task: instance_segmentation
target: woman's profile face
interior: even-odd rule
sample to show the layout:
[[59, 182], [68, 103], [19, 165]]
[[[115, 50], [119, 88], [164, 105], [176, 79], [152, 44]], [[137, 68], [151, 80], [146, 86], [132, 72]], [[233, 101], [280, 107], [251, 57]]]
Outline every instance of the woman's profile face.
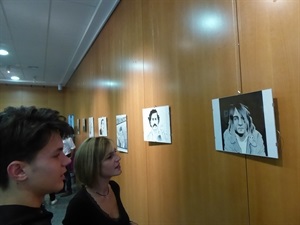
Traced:
[[119, 156], [117, 151], [116, 148], [111, 145], [107, 147], [109, 148], [108, 149], [106, 153], [102, 162], [101, 173], [102, 177], [106, 177], [110, 178], [111, 177], [120, 175], [122, 171], [121, 168], [120, 160], [121, 160], [120, 156]]

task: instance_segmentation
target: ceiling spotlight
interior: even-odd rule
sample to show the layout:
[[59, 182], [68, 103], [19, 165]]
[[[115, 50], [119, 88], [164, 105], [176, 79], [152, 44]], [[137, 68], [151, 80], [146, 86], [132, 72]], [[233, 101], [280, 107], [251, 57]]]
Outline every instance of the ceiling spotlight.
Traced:
[[10, 73], [11, 71], [11, 67], [9, 66], [8, 65], [6, 69], [7, 73]]
[[13, 76], [12, 75], [11, 80], [18, 81], [20, 78], [17, 76]]
[[0, 55], [3, 55], [4, 56], [9, 54], [8, 51], [4, 50], [5, 49], [0, 49]]

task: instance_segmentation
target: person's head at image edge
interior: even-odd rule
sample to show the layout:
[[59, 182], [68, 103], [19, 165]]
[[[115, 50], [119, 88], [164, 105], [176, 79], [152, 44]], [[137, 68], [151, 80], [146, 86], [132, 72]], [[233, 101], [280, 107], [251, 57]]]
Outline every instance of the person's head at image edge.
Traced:
[[106, 181], [103, 183], [107, 183], [111, 178], [111, 177], [120, 175], [122, 172], [120, 162], [121, 159], [117, 152], [111, 139], [104, 137], [93, 137], [87, 139], [82, 143], [78, 149], [75, 154], [74, 162], [74, 166], [76, 177], [81, 184], [85, 185], [90, 188], [98, 186], [101, 181]]
[[26, 107], [23, 106], [19, 107], [7, 107], [4, 111], [0, 112], [0, 194], [0, 205], [20, 205], [34, 207], [40, 207], [46, 194], [60, 191], [64, 184], [64, 174], [66, 171], [66, 166], [72, 161], [62, 153], [63, 148], [62, 137], [69, 135], [71, 131], [65, 117], [61, 115], [55, 110], [44, 108], [37, 108], [34, 106]]

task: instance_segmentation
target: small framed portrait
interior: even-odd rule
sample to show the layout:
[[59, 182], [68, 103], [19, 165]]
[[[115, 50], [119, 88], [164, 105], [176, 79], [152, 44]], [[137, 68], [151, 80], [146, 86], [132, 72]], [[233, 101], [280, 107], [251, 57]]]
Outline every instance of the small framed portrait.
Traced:
[[107, 133], [107, 118], [105, 117], [99, 117], [98, 120], [98, 126], [99, 136], [105, 136], [109, 135]]
[[278, 158], [277, 140], [272, 91], [270, 88], [265, 90], [249, 93], [233, 96], [215, 99], [212, 100], [213, 116], [214, 128], [215, 144], [216, 150], [235, 153], [273, 158]]
[[168, 106], [161, 106], [157, 107], [149, 108], [144, 108], [142, 112], [143, 116], [143, 123], [144, 141], [154, 142], [167, 143], [171, 143], [171, 137], [170, 116], [170, 107]]
[[75, 129], [74, 129], [76, 134], [80, 134], [80, 119], [78, 119], [77, 118], [76, 123]]
[[85, 132], [87, 131], [86, 122], [86, 118], [83, 118], [82, 121], [82, 131]]
[[122, 152], [128, 152], [128, 143], [127, 126], [127, 116], [125, 115], [117, 115], [116, 118], [116, 125], [117, 143], [117, 149]]
[[94, 118], [93, 117], [89, 117], [89, 137], [94, 137]]

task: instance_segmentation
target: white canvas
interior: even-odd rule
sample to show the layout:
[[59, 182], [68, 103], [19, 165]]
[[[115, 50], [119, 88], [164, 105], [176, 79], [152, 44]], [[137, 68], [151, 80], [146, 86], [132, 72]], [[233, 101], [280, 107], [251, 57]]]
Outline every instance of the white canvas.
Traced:
[[128, 143], [127, 126], [127, 116], [125, 115], [117, 115], [116, 118], [116, 125], [117, 143], [117, 150], [121, 151], [122, 152], [128, 152]]
[[170, 107], [168, 106], [158, 106], [160, 107], [144, 108], [142, 112], [143, 116], [143, 123], [144, 141], [154, 142], [167, 143], [171, 143], [171, 137], [170, 116]]
[[107, 135], [107, 118], [105, 117], [99, 117], [98, 120], [98, 128], [99, 136], [103, 136], [107, 137], [108, 133]]
[[89, 117], [89, 137], [94, 137], [94, 118], [93, 117]]

